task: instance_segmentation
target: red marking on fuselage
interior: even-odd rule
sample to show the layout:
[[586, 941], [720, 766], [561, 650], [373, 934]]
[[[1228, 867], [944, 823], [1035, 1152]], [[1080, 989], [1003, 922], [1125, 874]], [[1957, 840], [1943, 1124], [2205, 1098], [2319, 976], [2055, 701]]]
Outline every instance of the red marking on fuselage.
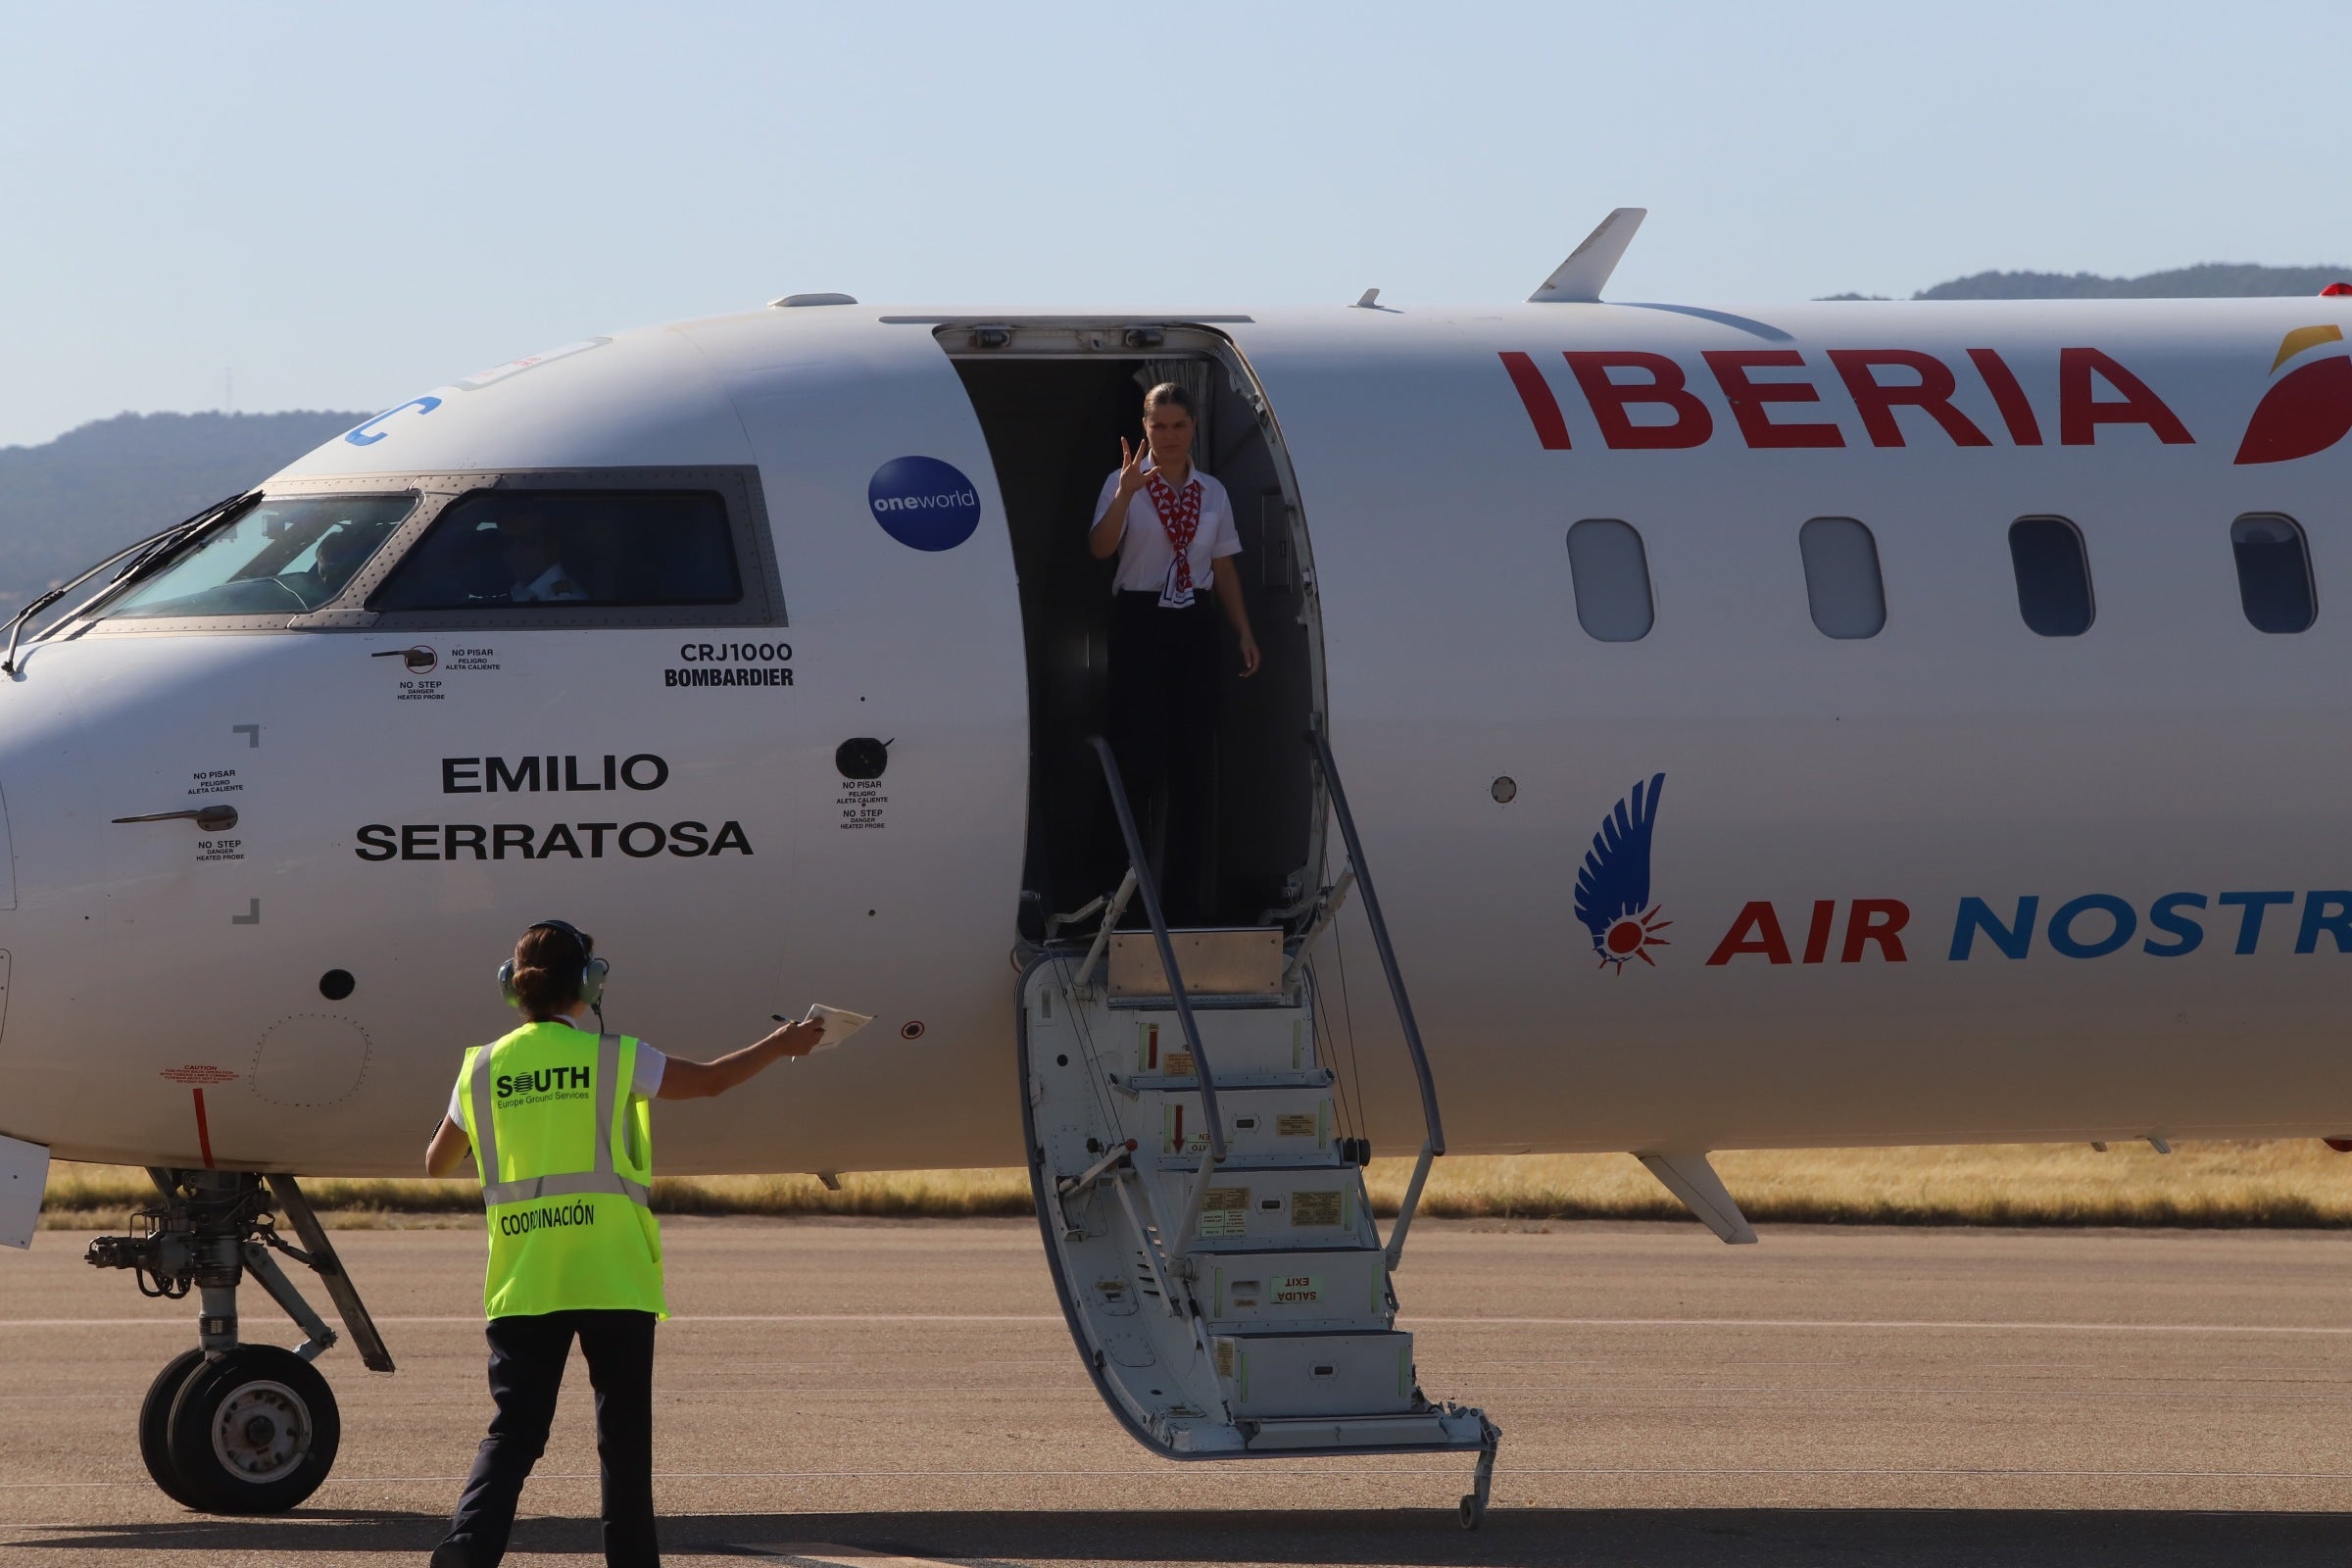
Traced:
[[1837, 904], [1832, 900], [1819, 900], [1814, 903], [1801, 961], [1806, 964], [1820, 964], [1826, 958]]
[[[2098, 424], [2134, 423], [2148, 426], [2164, 444], [2193, 444], [2193, 438], [2175, 414], [2147, 384], [2110, 356], [2092, 347], [2073, 347], [2060, 349], [2059, 394], [2061, 445], [2093, 445]], [[2093, 375], [2122, 395], [2118, 399], [2094, 399]]]
[[1763, 956], [1774, 965], [1786, 965], [1791, 961], [1787, 941], [1774, 906], [1770, 901], [1751, 901], [1743, 906], [1739, 915], [1706, 962], [1706, 966], [1719, 966], [1743, 954]]
[[202, 1163], [206, 1169], [216, 1169], [214, 1156], [209, 1137], [209, 1129], [203, 1087], [193, 1087], [192, 1091], [195, 1118]]
[[1804, 354], [1793, 349], [1706, 350], [1702, 356], [1713, 373], [1749, 449], [1838, 448], [1846, 444], [1837, 424], [1818, 421], [1776, 422], [1770, 417], [1769, 405], [1781, 403], [1820, 403], [1819, 391], [1808, 378], [1756, 381], [1751, 371], [1766, 368], [1805, 369]]
[[[1874, 446], [1902, 447], [1906, 441], [1892, 411], [1896, 407], [1916, 407], [1931, 416], [1957, 447], [1989, 447], [1992, 440], [1951, 402], [1957, 392], [1957, 379], [1950, 368], [1935, 356], [1919, 351], [1896, 349], [1834, 349], [1827, 352], [1853, 402]], [[1906, 370], [1918, 377], [1917, 382], [1888, 384], [1876, 378], [1879, 366]]]
[[[1639, 350], [1567, 350], [1564, 355], [1604, 444], [1612, 450], [1682, 450], [1705, 445], [1717, 434], [1714, 414], [1690, 385], [1690, 371], [1668, 355]], [[1955, 406], [1959, 379], [1945, 361], [1923, 350], [1829, 349], [1825, 353], [1873, 447], [1906, 446], [1892, 410], [1909, 406], [1927, 414], [1957, 447], [1982, 448], [1995, 444], [1985, 430]], [[1701, 356], [1750, 450], [1844, 447], [1846, 438], [1836, 420], [1773, 418], [1772, 405], [1825, 403], [1804, 350], [1788, 349], [1706, 350]], [[2092, 446], [2104, 425], [2141, 425], [2164, 444], [2194, 444], [2194, 437], [2161, 395], [2112, 356], [2088, 345], [2059, 348], [2056, 398], [2061, 445]], [[1502, 350], [1498, 354], [1544, 449], [1570, 450], [1570, 436], [1562, 405], [1532, 355]], [[1967, 351], [2015, 446], [2039, 446], [2044, 438], [2033, 407], [2012, 369], [1995, 350], [1980, 348]], [[1908, 371], [1919, 380], [1885, 383], [1877, 378], [1879, 366]], [[1784, 372], [1769, 379], [1756, 378], [1764, 370]]]
[[2033, 408], [2016, 376], [1997, 351], [1987, 348], [1975, 348], [1968, 351], [1969, 357], [1986, 385], [2003, 419], [2011, 439], [2018, 446], [2039, 446], [2043, 439]]
[[2296, 368], [2271, 387], [2254, 412], [2233, 463], [2239, 466], [2290, 461], [2328, 449], [2352, 431], [2352, 358], [2337, 354]]
[[1903, 901], [1888, 899], [1857, 899], [1852, 902], [1840, 958], [1843, 963], [1861, 962], [1865, 945], [1877, 945], [1885, 961], [1906, 962], [1906, 955], [1900, 936], [1910, 917], [1908, 906]]
[[[1698, 446], [1711, 439], [1715, 423], [1706, 406], [1688, 390], [1685, 370], [1669, 357], [1644, 351], [1566, 351], [1565, 356], [1608, 447], [1618, 450], [1674, 450]], [[1638, 404], [1666, 409], [1675, 416], [1670, 422], [1636, 424], [1627, 410]], [[1628, 383], [1615, 380], [1612, 372], [1620, 368], [1648, 376], [1647, 381]]]
[[1522, 352], [1504, 351], [1499, 356], [1528, 414], [1543, 448], [1546, 450], [1571, 450], [1571, 441], [1561, 409], [1547, 382], [1530, 355]]

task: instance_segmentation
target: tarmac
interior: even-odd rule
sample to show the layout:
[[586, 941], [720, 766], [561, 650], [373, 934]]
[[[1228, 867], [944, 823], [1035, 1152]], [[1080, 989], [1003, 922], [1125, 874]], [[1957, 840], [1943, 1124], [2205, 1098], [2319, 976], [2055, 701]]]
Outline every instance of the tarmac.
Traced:
[[[2352, 1555], [2352, 1236], [2318, 1234], [1771, 1228], [1759, 1247], [1726, 1248], [1692, 1225], [1421, 1223], [1397, 1281], [1427, 1390], [1485, 1406], [1505, 1431], [1492, 1513], [1476, 1534], [1455, 1520], [1469, 1461], [1403, 1456], [1183, 1465], [1151, 1457], [1102, 1409], [1058, 1316], [1033, 1223], [670, 1219], [664, 1227], [672, 1306], [658, 1356], [657, 1487], [669, 1564], [1103, 1563], [1788, 1565], [2340, 1564]], [[193, 1340], [192, 1305], [141, 1299], [126, 1275], [85, 1268], [82, 1233], [42, 1233], [29, 1253], [0, 1256], [0, 1564], [419, 1565], [438, 1538], [488, 1415], [479, 1318], [480, 1234], [463, 1228], [345, 1231], [337, 1241], [401, 1367], [370, 1376], [346, 1346], [321, 1358], [342, 1402], [343, 1443], [335, 1473], [298, 1514], [260, 1521], [187, 1514], [152, 1489], [135, 1450], [136, 1406], [155, 1370]], [[508, 1561], [533, 1568], [598, 1564], [591, 1401], [578, 1363]], [[243, 1303], [249, 1338], [298, 1339], [257, 1290]]]

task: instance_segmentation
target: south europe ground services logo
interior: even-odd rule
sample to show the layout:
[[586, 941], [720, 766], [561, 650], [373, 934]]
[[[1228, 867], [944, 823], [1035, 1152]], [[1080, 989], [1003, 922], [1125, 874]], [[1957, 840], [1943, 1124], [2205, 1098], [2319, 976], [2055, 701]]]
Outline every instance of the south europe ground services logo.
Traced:
[[1620, 973], [1634, 957], [1655, 967], [1648, 949], [1672, 944], [1655, 933], [1673, 924], [1649, 902], [1651, 843], [1663, 779], [1661, 772], [1643, 784], [1638, 782], [1604, 818], [1578, 872], [1573, 903], [1574, 912], [1590, 931], [1600, 964]]

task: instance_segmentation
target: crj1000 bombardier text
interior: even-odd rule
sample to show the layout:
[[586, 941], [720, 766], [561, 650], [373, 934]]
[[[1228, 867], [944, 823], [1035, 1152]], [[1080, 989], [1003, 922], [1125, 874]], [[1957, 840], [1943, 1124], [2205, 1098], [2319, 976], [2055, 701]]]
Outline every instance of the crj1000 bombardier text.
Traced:
[[[1451, 1449], [1478, 1454], [1475, 1523], [1499, 1434], [1486, 1413], [1424, 1395], [1391, 1286], [1412, 1209], [1379, 1236], [1359, 1177], [1369, 1152], [1631, 1151], [1728, 1241], [1753, 1238], [1705, 1158], [1721, 1147], [2352, 1135], [2340, 1001], [2352, 966], [2351, 711], [2352, 300], [1695, 307], [1598, 300], [1640, 213], [1616, 213], [1525, 305], [1054, 316], [864, 307], [841, 294], [576, 343], [445, 385], [374, 416], [244, 494], [135, 548], [14, 629], [0, 727], [9, 855], [0, 855], [0, 1119], [21, 1244], [49, 1155], [150, 1166], [159, 1189], [143, 1234], [98, 1241], [91, 1258], [200, 1303], [200, 1343], [158, 1378], [139, 1434], [158, 1484], [193, 1507], [260, 1512], [299, 1502], [333, 1461], [334, 1398], [309, 1360], [337, 1339], [276, 1259], [313, 1268], [368, 1366], [393, 1365], [296, 1178], [414, 1171], [465, 1048], [503, 1028], [490, 969], [521, 924], [555, 912], [592, 926], [615, 963], [616, 1020], [688, 1052], [813, 997], [881, 1015], [860, 1042], [720, 1101], [665, 1107], [666, 1172], [1030, 1165], [1047, 1255], [1079, 1350], [1116, 1420], [1170, 1457]], [[1145, 386], [1171, 379], [1195, 394], [1200, 462], [1234, 496], [1264, 671], [1229, 691], [1216, 743], [1215, 928], [1170, 932], [1100, 730], [1108, 578], [1084, 537]], [[240, 1343], [236, 1288], [253, 1280], [303, 1326], [300, 1351]]]

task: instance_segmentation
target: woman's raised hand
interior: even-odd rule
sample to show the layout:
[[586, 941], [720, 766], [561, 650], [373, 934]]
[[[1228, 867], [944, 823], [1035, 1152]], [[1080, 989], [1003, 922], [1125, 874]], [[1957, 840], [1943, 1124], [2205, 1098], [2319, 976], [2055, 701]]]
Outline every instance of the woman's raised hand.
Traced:
[[1121, 437], [1122, 459], [1118, 486], [1120, 492], [1129, 496], [1141, 491], [1147, 482], [1149, 476], [1143, 466], [1149, 452], [1149, 443], [1135, 442], [1131, 452], [1129, 440]]

